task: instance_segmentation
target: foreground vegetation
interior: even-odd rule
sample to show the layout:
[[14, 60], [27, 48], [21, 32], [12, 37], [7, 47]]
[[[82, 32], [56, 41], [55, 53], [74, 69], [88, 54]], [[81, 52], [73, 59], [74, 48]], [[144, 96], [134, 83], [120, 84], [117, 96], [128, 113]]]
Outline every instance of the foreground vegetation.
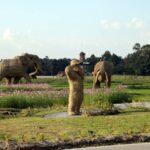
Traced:
[[[32, 142], [47, 141], [54, 142], [70, 140], [92, 139], [100, 137], [113, 136], [117, 136], [141, 134], [148, 134], [149, 136], [150, 130], [150, 110], [145, 108], [130, 108], [123, 110], [119, 110], [120, 113], [115, 115], [99, 116], [88, 116], [87, 113], [80, 117], [54, 118], [46, 118], [43, 116], [57, 112], [67, 112], [68, 86], [66, 78], [41, 78], [36, 80], [33, 80], [34, 84], [30, 85], [16, 85], [6, 86], [2, 84], [0, 87], [0, 141], [8, 141], [12, 140], [19, 141]], [[94, 91], [91, 89], [92, 85], [92, 81], [91, 77], [86, 77], [85, 82], [85, 95], [83, 104], [81, 108], [82, 112], [92, 111], [96, 109], [102, 109], [107, 111], [113, 109], [113, 104], [117, 103], [137, 101], [150, 101], [150, 77], [136, 76], [113, 76], [112, 86], [111, 89], [105, 89], [103, 83], [101, 89]]]
[[[43, 108], [62, 105], [60, 106], [67, 106], [68, 92], [68, 84], [66, 78], [48, 78], [46, 79], [41, 79], [35, 80], [33, 81], [37, 83], [31, 84], [27, 84], [11, 85], [7, 86], [5, 85], [1, 85], [0, 108], [17, 108], [21, 109], [30, 107], [31, 108], [36, 108], [43, 107]], [[92, 85], [92, 81], [91, 77], [87, 77], [85, 83], [85, 92], [84, 105], [88, 107], [89, 106], [97, 107], [104, 104], [105, 105], [110, 106], [115, 103], [129, 102], [133, 101], [130, 99], [132, 98], [128, 93], [124, 92], [125, 87], [116, 85], [115, 87], [111, 89], [107, 89], [103, 88], [99, 90], [93, 90], [91, 89]]]
[[43, 118], [43, 114], [49, 113], [52, 111], [48, 110], [41, 110], [36, 110], [35, 114], [33, 111], [33, 116], [20, 117], [8, 119], [1, 120], [0, 129], [0, 140], [13, 140], [30, 142], [45, 141], [55, 142], [59, 141], [72, 140], [91, 139], [99, 137], [128, 135], [143, 134], [149, 134], [150, 132], [150, 115], [149, 111], [147, 112], [140, 112], [142, 110], [135, 110], [139, 112], [130, 111], [125, 112], [122, 114], [117, 115], [113, 116], [100, 116], [90, 117], [84, 116], [73, 118], [56, 118], [51, 119]]

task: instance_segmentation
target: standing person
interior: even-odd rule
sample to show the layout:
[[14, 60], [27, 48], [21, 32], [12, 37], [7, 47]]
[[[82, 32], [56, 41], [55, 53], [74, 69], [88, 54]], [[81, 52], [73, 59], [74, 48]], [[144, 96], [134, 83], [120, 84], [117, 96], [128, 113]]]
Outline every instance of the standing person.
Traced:
[[83, 63], [76, 59], [72, 59], [74, 60], [71, 60], [70, 65], [65, 68], [65, 72], [68, 80], [69, 86], [69, 95], [68, 114], [70, 115], [80, 115], [80, 107], [82, 103], [83, 99], [83, 88], [84, 74], [84, 70], [82, 65]]

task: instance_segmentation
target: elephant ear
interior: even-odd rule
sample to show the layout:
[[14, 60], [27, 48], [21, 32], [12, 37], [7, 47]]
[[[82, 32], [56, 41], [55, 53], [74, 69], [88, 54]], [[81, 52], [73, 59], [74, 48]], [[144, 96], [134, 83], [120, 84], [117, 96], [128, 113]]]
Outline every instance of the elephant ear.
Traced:
[[23, 65], [27, 65], [29, 62], [30, 61], [28, 57], [23, 56], [19, 56], [18, 58], [21, 62]]

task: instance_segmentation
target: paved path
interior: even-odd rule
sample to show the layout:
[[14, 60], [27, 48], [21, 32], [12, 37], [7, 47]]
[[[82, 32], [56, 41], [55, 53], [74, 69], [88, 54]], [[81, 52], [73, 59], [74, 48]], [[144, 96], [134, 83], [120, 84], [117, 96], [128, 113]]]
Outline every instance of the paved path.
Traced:
[[150, 150], [150, 143], [139, 143], [137, 144], [131, 144], [119, 145], [105, 146], [94, 147], [82, 148], [76, 149], [78, 148], [74, 149], [71, 150]]

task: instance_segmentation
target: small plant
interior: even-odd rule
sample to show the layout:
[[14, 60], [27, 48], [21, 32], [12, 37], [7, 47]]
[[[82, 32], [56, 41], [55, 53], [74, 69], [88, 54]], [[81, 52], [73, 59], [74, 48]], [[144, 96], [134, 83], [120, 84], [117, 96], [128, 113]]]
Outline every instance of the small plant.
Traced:
[[55, 106], [66, 106], [67, 104], [67, 96], [63, 95], [65, 96], [56, 97], [58, 96], [40, 95], [34, 95], [30, 96], [24, 95], [7, 95], [9, 96], [0, 97], [0, 108], [17, 108], [22, 109], [30, 107], [31, 108], [39, 108], [43, 107], [43, 108]]
[[131, 102], [132, 102], [132, 99], [131, 95], [127, 94], [129, 93], [121, 92], [113, 92], [108, 95], [108, 100], [112, 102], [113, 104], [118, 103]]
[[45, 90], [43, 91], [50, 89], [50, 86], [47, 84], [12, 84], [10, 85], [0, 85], [0, 88], [1, 92], [5, 92], [9, 91], [9, 92], [24, 91], [38, 91], [36, 90], [41, 91]]
[[130, 95], [126, 93], [119, 91], [113, 91], [106, 89], [108, 90], [102, 90], [97, 93], [89, 95], [86, 95], [85, 97], [84, 106], [85, 104], [86, 113], [91, 113], [91, 112], [95, 114], [113, 114], [117, 112], [118, 112], [115, 108], [114, 110], [113, 104], [117, 103], [130, 102], [132, 101], [130, 100], [132, 100]]
[[97, 93], [97, 94], [85, 97], [87, 98], [85, 102], [86, 104], [87, 105], [94, 106], [98, 108], [105, 109], [111, 109], [112, 105], [111, 101], [109, 101], [109, 100], [105, 94], [103, 93]]
[[89, 115], [93, 115], [104, 114], [102, 113], [106, 112], [104, 113], [109, 112], [113, 109], [113, 105], [111, 101], [108, 100], [110, 99], [106, 98], [108, 97], [103, 94], [105, 93], [98, 93], [96, 94], [88, 96], [90, 95], [86, 95], [86, 97], [84, 102], [85, 108], [85, 113]]
[[44, 133], [38, 133], [36, 137], [36, 141], [45, 141], [45, 138]]

